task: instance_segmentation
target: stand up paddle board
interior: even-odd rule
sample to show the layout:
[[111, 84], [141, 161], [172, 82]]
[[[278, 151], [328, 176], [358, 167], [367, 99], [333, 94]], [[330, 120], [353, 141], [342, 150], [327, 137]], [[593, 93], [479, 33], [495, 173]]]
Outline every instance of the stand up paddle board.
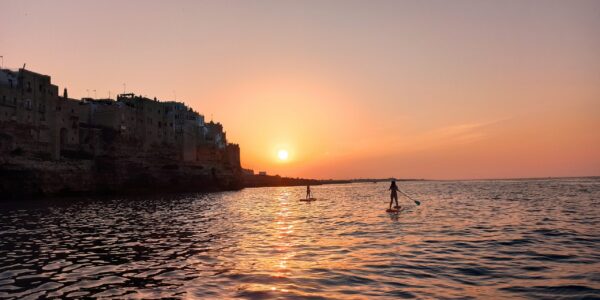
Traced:
[[386, 212], [391, 213], [397, 213], [401, 211], [402, 210], [401, 206], [394, 206], [394, 208], [388, 209], [386, 209]]
[[314, 198], [307, 198], [309, 199], [304, 198], [306, 199], [299, 199], [299, 201], [304, 201], [306, 202], [315, 201], [318, 199]]

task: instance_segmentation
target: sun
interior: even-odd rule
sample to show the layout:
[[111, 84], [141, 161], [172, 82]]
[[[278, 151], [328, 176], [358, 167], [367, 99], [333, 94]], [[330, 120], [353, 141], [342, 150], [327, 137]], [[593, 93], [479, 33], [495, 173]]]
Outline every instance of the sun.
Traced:
[[287, 160], [289, 155], [288, 151], [283, 149], [278, 151], [277, 155], [280, 160]]

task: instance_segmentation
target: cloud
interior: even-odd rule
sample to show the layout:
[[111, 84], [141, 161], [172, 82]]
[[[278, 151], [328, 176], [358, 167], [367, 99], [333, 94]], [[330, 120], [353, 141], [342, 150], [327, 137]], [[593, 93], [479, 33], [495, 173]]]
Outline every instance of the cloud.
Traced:
[[358, 135], [351, 143], [339, 143], [335, 149], [323, 149], [319, 157], [314, 159], [312, 163], [319, 164], [326, 162], [337, 164], [346, 163], [353, 161], [371, 160], [377, 157], [387, 157], [401, 155], [408, 155], [412, 153], [426, 151], [444, 151], [444, 149], [454, 147], [460, 147], [489, 138], [493, 134], [489, 128], [507, 120], [508, 118], [482, 122], [475, 122], [456, 124], [436, 128], [427, 131], [410, 134], [406, 132], [398, 134], [396, 130], [381, 127], [372, 129], [369, 134]]
[[394, 148], [399, 152], [410, 152], [419, 151], [450, 146], [462, 145], [472, 143], [483, 139], [489, 136], [489, 127], [508, 120], [508, 118], [483, 122], [458, 124], [436, 128], [432, 130], [409, 136], [398, 138]]

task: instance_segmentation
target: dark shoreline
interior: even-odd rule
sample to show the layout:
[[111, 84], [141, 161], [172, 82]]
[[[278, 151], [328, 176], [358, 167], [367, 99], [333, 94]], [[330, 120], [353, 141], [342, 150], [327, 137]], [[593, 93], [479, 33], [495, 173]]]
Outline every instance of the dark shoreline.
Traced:
[[106, 159], [98, 158], [89, 161], [81, 160], [65, 160], [56, 162], [26, 158], [22, 160], [4, 161], [0, 166], [0, 202], [13, 201], [42, 200], [65, 197], [73, 198], [86, 197], [104, 197], [162, 195], [231, 191], [237, 191], [246, 188], [300, 186], [314, 186], [330, 184], [371, 183], [388, 182], [393, 179], [400, 182], [429, 181], [477, 181], [536, 180], [544, 180], [576, 178], [597, 178], [597, 176], [496, 179], [432, 180], [418, 179], [396, 179], [392, 178], [339, 180], [329, 179], [314, 179], [283, 177], [276, 175], [251, 175], [242, 173], [242, 169], [227, 167], [218, 164], [210, 165], [185, 164], [180, 162], [165, 160], [153, 163], [129, 159]]
[[73, 198], [84, 197], [164, 195], [228, 191], [237, 191], [245, 188], [316, 185], [342, 183], [350, 183], [350, 181], [338, 180], [321, 180], [264, 175], [253, 175], [243, 174], [241, 169], [220, 164], [191, 164], [170, 160], [154, 161], [150, 164], [147, 160], [104, 158], [99, 157], [92, 160], [71, 160], [51, 161], [40, 159], [25, 158], [19, 159], [13, 158], [0, 164], [0, 202], [67, 197]]

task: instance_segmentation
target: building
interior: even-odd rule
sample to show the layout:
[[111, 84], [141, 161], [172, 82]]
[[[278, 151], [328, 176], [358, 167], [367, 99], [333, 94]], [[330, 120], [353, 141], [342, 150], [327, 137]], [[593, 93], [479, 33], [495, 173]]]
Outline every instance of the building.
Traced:
[[[45, 154], [52, 156], [57, 145], [61, 141], [58, 135], [61, 132], [54, 129], [63, 126], [68, 126], [70, 119], [62, 114], [55, 111], [58, 97], [58, 86], [51, 84], [49, 76], [36, 73], [22, 69], [16, 71], [5, 69], [0, 69], [0, 121], [2, 125], [0, 133], [0, 149], [7, 151], [14, 151], [23, 148], [35, 150], [36, 154]], [[65, 132], [64, 141], [76, 139], [75, 135], [68, 136]]]
[[221, 123], [205, 123], [203, 116], [181, 102], [169, 101], [161, 101], [140, 96], [131, 93], [119, 95], [116, 100], [86, 98], [79, 100], [69, 98], [65, 88], [62, 96], [58, 94], [58, 87], [51, 83], [50, 76], [37, 73], [22, 68], [17, 70], [0, 69], [0, 155], [22, 154], [52, 160], [79, 159], [92, 159], [99, 156], [116, 158], [133, 157], [140, 159], [161, 158], [193, 164], [219, 163], [240, 169], [240, 150], [238, 145], [228, 143]]

